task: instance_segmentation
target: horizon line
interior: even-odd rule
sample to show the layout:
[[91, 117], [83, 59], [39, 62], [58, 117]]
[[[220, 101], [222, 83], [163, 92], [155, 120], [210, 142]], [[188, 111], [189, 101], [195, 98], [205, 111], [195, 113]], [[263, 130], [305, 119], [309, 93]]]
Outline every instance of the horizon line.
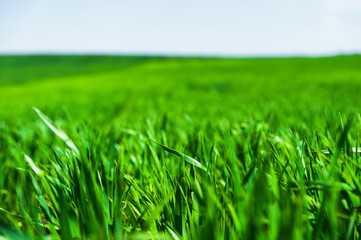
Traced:
[[239, 54], [205, 53], [187, 53], [171, 52], [167, 53], [157, 52], [120, 52], [98, 51], [35, 51], [13, 52], [0, 52], [0, 57], [9, 56], [104, 56], [145, 57], [165, 57], [186, 58], [310, 58], [327, 57], [350, 56], [354, 56], [361, 55], [361, 51], [345, 52], [321, 53], [269, 53]]

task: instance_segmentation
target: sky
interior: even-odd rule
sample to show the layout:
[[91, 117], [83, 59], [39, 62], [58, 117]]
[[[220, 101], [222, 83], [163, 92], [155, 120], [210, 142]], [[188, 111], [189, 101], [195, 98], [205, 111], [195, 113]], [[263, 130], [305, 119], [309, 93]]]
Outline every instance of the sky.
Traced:
[[49, 53], [68, 54], [124, 54], [167, 55], [206, 55], [239, 56], [329, 55], [361, 53], [361, 0], [190, 0], [97, 0], [0, 0], [0, 54], [45, 54]]

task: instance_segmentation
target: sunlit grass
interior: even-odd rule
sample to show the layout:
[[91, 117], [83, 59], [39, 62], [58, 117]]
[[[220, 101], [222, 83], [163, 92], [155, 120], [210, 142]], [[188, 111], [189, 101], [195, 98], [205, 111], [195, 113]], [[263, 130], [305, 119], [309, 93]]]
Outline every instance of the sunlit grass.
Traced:
[[[28, 79], [15, 71], [6, 70], [6, 83], [0, 83], [0, 235], [6, 238], [43, 238], [47, 236], [57, 239], [308, 239], [357, 239], [360, 235], [361, 159], [358, 151], [361, 122], [359, 111], [361, 100], [357, 94], [361, 89], [361, 57], [355, 56], [317, 59], [148, 59], [118, 68], [116, 57], [108, 66], [103, 58], [98, 64], [72, 59], [71, 63], [77, 62], [77, 68], [69, 67], [64, 60], [47, 73], [40, 74], [42, 64], [33, 66]], [[67, 74], [55, 74], [68, 66]], [[10, 80], [22, 78], [21, 83]], [[121, 58], [120, 64], [124, 64], [126, 58]], [[15, 57], [13, 70], [18, 62]]]

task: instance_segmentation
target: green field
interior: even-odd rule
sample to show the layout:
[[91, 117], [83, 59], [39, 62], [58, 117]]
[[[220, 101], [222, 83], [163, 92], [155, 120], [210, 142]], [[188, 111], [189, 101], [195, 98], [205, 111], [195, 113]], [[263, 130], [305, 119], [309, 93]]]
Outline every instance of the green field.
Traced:
[[273, 58], [239, 59], [155, 57], [83, 56], [0, 56], [0, 239], [36, 238], [73, 239], [355, 239], [361, 238], [361, 157], [357, 150], [361, 125], [361, 55], [318, 58]]

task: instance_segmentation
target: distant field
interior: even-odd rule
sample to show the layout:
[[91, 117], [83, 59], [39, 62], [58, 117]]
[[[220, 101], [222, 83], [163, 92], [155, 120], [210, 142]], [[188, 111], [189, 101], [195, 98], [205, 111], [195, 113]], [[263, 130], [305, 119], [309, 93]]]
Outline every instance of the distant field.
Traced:
[[361, 233], [361, 158], [357, 150], [361, 125], [361, 55], [320, 58], [275, 58], [241, 59], [98, 56], [0, 56], [0, 236], [11, 238], [32, 238], [48, 236], [62, 239], [85, 238], [104, 239], [255, 239], [358, 239]]
[[[0, 57], [0, 108], [5, 117], [32, 118], [31, 107], [37, 106], [53, 116], [59, 115], [64, 108], [81, 120], [90, 114], [97, 119], [111, 118], [120, 113], [140, 117], [147, 117], [150, 112], [157, 115], [167, 114], [176, 115], [190, 114], [194, 117], [216, 114], [217, 118], [227, 115], [229, 117], [235, 114], [250, 113], [254, 115], [279, 114], [292, 115], [299, 122], [299, 117], [308, 118], [311, 113], [323, 115], [325, 110], [340, 112], [357, 110], [361, 102], [358, 96], [361, 92], [360, 56], [327, 58], [261, 59], [198, 59], [129, 57], [53, 56], [30, 56], [28, 57]], [[120, 111], [126, 105], [128, 111]]]

